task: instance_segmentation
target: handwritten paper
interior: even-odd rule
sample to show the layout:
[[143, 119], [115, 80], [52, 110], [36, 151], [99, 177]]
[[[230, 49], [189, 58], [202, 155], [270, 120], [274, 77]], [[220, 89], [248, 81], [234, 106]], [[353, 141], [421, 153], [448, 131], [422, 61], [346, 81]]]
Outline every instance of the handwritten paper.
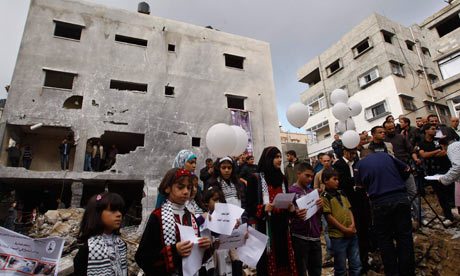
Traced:
[[245, 210], [233, 204], [223, 203], [216, 203], [215, 206], [214, 212], [212, 213], [212, 217], [208, 224], [208, 229], [216, 233], [227, 235], [231, 235], [238, 218], [239, 220], [244, 211]]
[[177, 224], [180, 233], [181, 241], [190, 241], [194, 244], [190, 255], [182, 258], [182, 262], [183, 274], [185, 276], [192, 276], [196, 274], [201, 267], [202, 263], [203, 256], [206, 249], [199, 248], [199, 237], [196, 236], [195, 231], [192, 226], [186, 226]]
[[317, 189], [315, 189], [315, 190], [304, 196], [296, 200], [297, 205], [299, 209], [306, 209], [307, 211], [306, 220], [307, 220], [317, 212], [318, 210], [316, 203], [316, 202], [319, 198], [319, 194]]
[[246, 232], [247, 232], [247, 225], [246, 223], [241, 225], [236, 229], [234, 229], [231, 235], [222, 235], [219, 237], [220, 243], [219, 245], [219, 249], [231, 249], [240, 247], [244, 245]]
[[287, 209], [294, 199], [295, 193], [278, 193], [275, 197], [273, 203], [275, 208], [286, 209]]
[[268, 236], [264, 235], [265, 234], [259, 232], [252, 227], [248, 227], [248, 231], [249, 233], [248, 238], [243, 246], [238, 248], [237, 249], [238, 256], [241, 261], [246, 264], [250, 267], [256, 267], [258, 262], [264, 251], [268, 240]]
[[431, 180], [438, 181], [439, 179], [442, 175], [443, 174], [434, 174], [436, 175], [429, 176], [425, 176], [426, 181], [427, 180]]

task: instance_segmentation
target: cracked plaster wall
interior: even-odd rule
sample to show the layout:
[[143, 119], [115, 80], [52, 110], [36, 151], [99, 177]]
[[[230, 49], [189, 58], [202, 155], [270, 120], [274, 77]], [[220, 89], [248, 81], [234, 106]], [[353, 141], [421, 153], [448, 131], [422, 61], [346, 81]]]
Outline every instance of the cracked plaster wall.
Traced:
[[[225, 94], [231, 94], [245, 97], [245, 110], [250, 112], [256, 161], [265, 146], [274, 145], [280, 147], [280, 137], [269, 43], [188, 24], [134, 12], [109, 8], [82, 1], [32, 0], [7, 102], [2, 122], [24, 125], [31, 125], [42, 122], [46, 125], [70, 126], [80, 140], [76, 149], [74, 171], [81, 172], [87, 138], [102, 136], [105, 130], [139, 133], [145, 133], [144, 147], [128, 154], [119, 156], [113, 169], [124, 175], [144, 175], [146, 197], [143, 207], [153, 208], [156, 195], [156, 188], [163, 175], [170, 167], [177, 152], [185, 148], [193, 150], [198, 158], [197, 171], [204, 166], [204, 160], [211, 155], [205, 145], [205, 135], [210, 126], [220, 122], [230, 123], [230, 115]], [[77, 73], [72, 90], [42, 88], [45, 74], [43, 68]], [[53, 37], [54, 25], [53, 19], [84, 25], [80, 42]], [[109, 89], [111, 79], [148, 84], [148, 91], [144, 93]], [[224, 52], [245, 57], [244, 70], [225, 67]], [[114, 41], [115, 33], [148, 40], [147, 48]], [[72, 110], [62, 108], [63, 102], [72, 95], [83, 96], [82, 109]], [[164, 97], [164, 89], [166, 85], [175, 87], [175, 97]], [[192, 137], [201, 137], [201, 147], [191, 147]], [[176, 52], [167, 52], [167, 44], [175, 44]], [[184, 132], [188, 135], [179, 135], [172, 132]]]

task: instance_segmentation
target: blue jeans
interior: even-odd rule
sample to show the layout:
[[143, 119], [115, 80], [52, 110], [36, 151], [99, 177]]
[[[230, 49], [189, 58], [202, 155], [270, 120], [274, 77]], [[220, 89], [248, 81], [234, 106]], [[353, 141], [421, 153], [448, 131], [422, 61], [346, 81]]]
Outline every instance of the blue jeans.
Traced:
[[23, 158], [23, 167], [28, 170], [30, 168], [32, 159], [27, 158]]
[[[61, 168], [62, 170], [69, 169], [69, 164], [70, 156], [68, 155], [61, 154]], [[64, 160], [65, 162], [65, 169], [64, 166]]]
[[84, 167], [84, 171], [92, 171], [91, 158], [92, 158], [91, 153], [85, 153]]
[[[398, 275], [411, 276], [415, 275], [415, 265], [414, 248], [412, 234], [412, 227], [410, 209], [410, 203], [406, 196], [397, 196], [373, 203], [373, 219], [379, 247], [384, 267], [385, 275]], [[393, 241], [396, 240], [396, 248]]]
[[343, 276], [347, 275], [347, 258], [349, 262], [349, 276], [359, 276], [361, 271], [361, 264], [359, 250], [358, 238], [356, 234], [355, 234], [349, 238], [331, 238], [331, 243], [332, 249], [334, 253], [334, 276]]
[[323, 214], [321, 217], [322, 226], [324, 230], [324, 237], [326, 244], [326, 253], [330, 255], [334, 255], [333, 254], [331, 246], [331, 241], [328, 234], [327, 229], [327, 222]]

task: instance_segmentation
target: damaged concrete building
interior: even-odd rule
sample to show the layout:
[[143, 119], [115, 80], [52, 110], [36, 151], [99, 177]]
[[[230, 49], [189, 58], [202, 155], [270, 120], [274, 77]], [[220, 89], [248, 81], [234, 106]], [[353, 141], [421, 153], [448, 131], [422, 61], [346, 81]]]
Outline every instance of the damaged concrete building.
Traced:
[[[56, 198], [61, 197], [66, 206], [83, 206], [91, 195], [107, 190], [121, 193], [129, 206], [140, 206], [146, 216], [154, 206], [159, 182], [171, 165], [176, 154], [183, 149], [190, 149], [198, 156], [197, 173], [207, 157], [213, 157], [206, 147], [205, 137], [208, 128], [217, 123], [242, 124], [250, 131], [250, 149], [257, 159], [265, 146], [272, 145], [280, 147], [280, 136], [270, 50], [268, 43], [215, 30], [150, 15], [147, 4], [140, 3], [138, 12], [111, 8], [83, 1], [61, 0], [31, 0], [29, 11], [6, 106], [0, 123], [0, 178], [3, 195], [9, 191], [29, 209], [43, 202], [48, 209], [54, 207]], [[103, 172], [83, 171], [87, 140], [100, 141], [105, 150], [115, 144], [119, 151], [114, 165]], [[30, 146], [34, 155], [30, 169], [9, 167], [7, 149], [13, 142]], [[66, 136], [72, 136], [75, 144], [70, 153], [70, 171], [61, 171], [59, 145]]]

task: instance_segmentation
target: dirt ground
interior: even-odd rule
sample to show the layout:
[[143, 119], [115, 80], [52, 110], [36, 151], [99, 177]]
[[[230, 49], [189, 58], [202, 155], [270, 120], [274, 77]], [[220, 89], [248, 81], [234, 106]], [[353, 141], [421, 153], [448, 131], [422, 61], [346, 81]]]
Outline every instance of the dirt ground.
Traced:
[[[446, 229], [442, 226], [440, 222], [436, 219], [427, 226], [414, 231], [413, 235], [414, 239], [416, 263], [416, 275], [421, 276], [460, 276], [460, 218], [457, 211], [455, 211], [456, 222]], [[368, 272], [368, 276], [384, 275], [379, 253], [373, 251], [370, 255], [372, 270]], [[431, 189], [427, 188], [427, 193], [425, 197], [439, 215], [443, 214], [441, 208], [438, 203], [437, 197], [433, 193]], [[436, 216], [422, 198], [422, 206], [426, 217], [428, 221]], [[333, 267], [323, 268], [322, 275], [327, 276], [333, 275]], [[325, 256], [325, 247], [323, 244], [323, 256]]]

